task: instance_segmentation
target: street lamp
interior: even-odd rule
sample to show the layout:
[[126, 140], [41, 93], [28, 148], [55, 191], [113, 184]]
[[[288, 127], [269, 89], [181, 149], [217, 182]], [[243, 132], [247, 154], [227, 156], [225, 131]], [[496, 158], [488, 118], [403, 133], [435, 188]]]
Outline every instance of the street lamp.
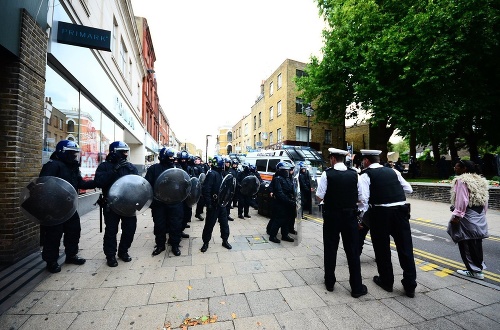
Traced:
[[210, 135], [206, 135], [206, 151], [205, 155], [206, 157], [205, 162], [207, 165], [208, 161], [208, 138], [212, 136]]
[[307, 145], [309, 148], [310, 136], [310, 116], [311, 118], [314, 114], [314, 109], [311, 107], [309, 106], [304, 110], [307, 117]]

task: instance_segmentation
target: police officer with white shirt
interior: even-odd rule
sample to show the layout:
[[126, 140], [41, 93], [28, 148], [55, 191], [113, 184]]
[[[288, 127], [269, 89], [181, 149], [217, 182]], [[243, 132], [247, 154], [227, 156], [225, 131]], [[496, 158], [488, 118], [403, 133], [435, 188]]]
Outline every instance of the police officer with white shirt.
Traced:
[[358, 298], [367, 294], [367, 287], [362, 284], [360, 261], [358, 249], [358, 226], [357, 222], [358, 182], [358, 175], [356, 171], [345, 166], [344, 161], [347, 151], [334, 148], [329, 148], [329, 159], [332, 166], [323, 172], [321, 176], [316, 194], [318, 201], [323, 201], [323, 232], [324, 252], [325, 284], [327, 291], [333, 291], [336, 280], [335, 273], [335, 269], [340, 235], [342, 235], [342, 240], [347, 259], [350, 276], [349, 281], [351, 288], [351, 297]]
[[403, 270], [402, 284], [408, 297], [413, 298], [415, 294], [416, 282], [416, 272], [409, 219], [410, 215], [405, 193], [413, 193], [411, 185], [402, 177], [400, 172], [392, 168], [385, 167], [380, 164], [380, 150], [360, 150], [362, 155], [362, 163], [365, 170], [359, 179], [359, 188], [360, 210], [364, 214], [370, 207], [370, 230], [379, 276], [374, 276], [373, 281], [380, 287], [389, 292], [393, 291], [394, 276], [391, 259], [390, 236], [394, 239], [400, 263]]

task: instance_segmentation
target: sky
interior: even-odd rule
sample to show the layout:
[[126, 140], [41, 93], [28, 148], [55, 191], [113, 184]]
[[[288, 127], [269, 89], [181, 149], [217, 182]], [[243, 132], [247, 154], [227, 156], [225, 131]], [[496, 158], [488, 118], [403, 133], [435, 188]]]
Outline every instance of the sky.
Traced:
[[160, 103], [169, 120], [171, 127], [180, 141], [193, 143], [204, 151], [206, 135], [213, 135], [209, 142], [211, 148], [214, 143], [219, 127], [233, 126], [242, 118], [250, 113], [251, 108], [260, 92], [261, 82], [269, 77], [287, 58], [307, 63], [312, 55], [320, 57], [323, 44], [321, 33], [325, 25], [314, 0], [131, 0], [135, 16], [145, 17], [149, 25], [156, 57], [155, 68]]

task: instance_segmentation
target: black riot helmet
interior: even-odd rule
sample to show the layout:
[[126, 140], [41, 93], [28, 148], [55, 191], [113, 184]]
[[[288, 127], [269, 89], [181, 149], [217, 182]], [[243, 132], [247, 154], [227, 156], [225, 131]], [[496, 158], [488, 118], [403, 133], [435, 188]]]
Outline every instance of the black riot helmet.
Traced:
[[124, 159], [128, 158], [128, 153], [130, 150], [129, 146], [124, 142], [120, 141], [116, 141], [112, 143], [111, 143], [109, 147], [109, 152], [110, 154], [114, 154], [117, 160]]
[[57, 143], [55, 153], [58, 159], [64, 162], [71, 163], [75, 161], [77, 161], [77, 155], [80, 151], [78, 144], [73, 141], [69, 140], [61, 140], [61, 141]]
[[177, 157], [178, 161], [183, 161], [187, 162], [189, 158], [189, 153], [187, 151], [183, 150], [177, 153]]
[[158, 158], [161, 164], [162, 163], [173, 163], [175, 159], [175, 155], [176, 153], [174, 149], [172, 148], [165, 148], [165, 147], [160, 150]]

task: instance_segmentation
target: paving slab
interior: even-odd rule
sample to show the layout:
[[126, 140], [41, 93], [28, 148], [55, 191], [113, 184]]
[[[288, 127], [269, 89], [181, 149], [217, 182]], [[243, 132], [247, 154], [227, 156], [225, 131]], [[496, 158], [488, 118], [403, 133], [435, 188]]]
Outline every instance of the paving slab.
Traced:
[[291, 270], [294, 268], [287, 262], [286, 262], [284, 258], [273, 258], [271, 259], [262, 260], [261, 262], [263, 267], [265, 268], [266, 272], [273, 272], [287, 270]]
[[233, 276], [237, 274], [233, 263], [229, 262], [214, 262], [214, 263], [206, 265], [206, 277], [218, 277]]
[[235, 262], [234, 264], [237, 274], [248, 274], [259, 273], [263, 273], [266, 271], [261, 262], [260, 261], [250, 260], [252, 261], [247, 261]]
[[210, 315], [218, 315], [217, 321], [226, 321], [231, 320], [238, 318], [250, 317], [252, 314], [246, 298], [244, 294], [236, 294], [234, 295], [221, 296], [215, 297], [211, 297], [209, 300], [209, 311]]
[[292, 310], [297, 310], [317, 307], [326, 306], [324, 302], [316, 293], [311, 287], [307, 286], [298, 287], [282, 288], [278, 290]]
[[71, 276], [61, 288], [61, 290], [72, 290], [84, 288], [99, 288], [110, 274], [110, 271], [98, 271], [100, 272], [80, 273], [72, 273]]
[[79, 313], [75, 320], [73, 322], [67, 330], [87, 330], [91, 329], [108, 330], [112, 330], [117, 329], [119, 323], [121, 319], [125, 309], [118, 309], [114, 310], [92, 311]]
[[190, 299], [208, 298], [211, 297], [225, 295], [226, 293], [224, 289], [223, 281], [221, 277], [212, 277], [214, 278], [194, 279], [190, 280], [189, 300]]
[[306, 283], [306, 284], [310, 285], [317, 284], [324, 284], [324, 270], [321, 269], [317, 267], [316, 268], [312, 268], [296, 269], [297, 274], [303, 278]]
[[111, 309], [124, 308], [128, 307], [146, 305], [150, 299], [152, 288], [153, 290], [153, 284], [141, 284], [143, 285], [125, 286], [117, 287], [105, 307], [105, 309]]
[[303, 256], [299, 256], [301, 257], [295, 257], [285, 258], [285, 260], [293, 269], [308, 268], [317, 268], [318, 266], [309, 257]]
[[425, 318], [424, 318], [420, 315], [411, 309], [400, 303], [398, 300], [394, 299], [381, 299], [380, 301], [403, 318], [408, 322], [412, 324], [413, 324], [425, 321]]
[[274, 314], [268, 315], [261, 315], [252, 317], [242, 318], [238, 318], [233, 321], [235, 330], [246, 330], [250, 329], [261, 330], [283, 330], [276, 318]]
[[286, 287], [291, 287], [291, 284], [281, 272], [265, 272], [267, 273], [254, 274], [254, 277], [260, 289], [261, 290], [276, 289]]
[[399, 296], [394, 298], [399, 302], [405, 306], [412, 310], [421, 316], [425, 319], [428, 320], [453, 314], [454, 311], [443, 304], [439, 302], [424, 294], [416, 295], [414, 298], [409, 298], [405, 296]]
[[463, 312], [481, 307], [482, 305], [455, 292], [451, 290], [447, 289], [440, 289], [428, 292], [426, 295], [436, 301], [446, 306], [456, 312]]
[[306, 283], [300, 275], [294, 270], [290, 270], [288, 271], [286, 270], [281, 273], [285, 276], [292, 286], [301, 286], [306, 285]]
[[169, 282], [174, 280], [175, 269], [174, 265], [170, 267], [161, 267], [149, 269], [145, 269], [142, 274], [141, 278], [139, 279], [138, 284], [141, 284]]
[[453, 322], [446, 318], [436, 318], [438, 319], [434, 319], [419, 323], [413, 325], [418, 329], [421, 330], [427, 330], [431, 329], [436, 330], [442, 330], [459, 329], [463, 329], [460, 325], [454, 322]]
[[468, 311], [466, 312], [461, 312], [446, 318], [460, 325], [464, 329], [468, 330], [487, 329], [500, 329], [500, 323], [488, 318], [486, 318], [481, 314], [474, 311]]
[[254, 316], [260, 315], [264, 315], [269, 314], [270, 310], [274, 313], [286, 312], [291, 310], [288, 304], [286, 303], [284, 298], [278, 290], [264, 290], [266, 291], [249, 292], [245, 294], [251, 310]]
[[373, 329], [369, 324], [360, 317], [346, 304], [341, 304], [341, 305], [321, 307], [312, 309], [314, 312], [328, 329], [357, 329], [362, 330], [369, 329]]
[[151, 305], [134, 307], [129, 307], [125, 309], [118, 325], [115, 329], [141, 330], [150, 329], [163, 329], [165, 323], [167, 312], [169, 306], [166, 304], [159, 304], [155, 305]]
[[242, 274], [244, 275], [227, 276], [223, 278], [224, 289], [227, 295], [231, 295], [229, 294], [243, 293], [255, 291], [259, 291], [259, 287], [253, 275], [251, 274]]
[[31, 317], [28, 315], [16, 315], [2, 314], [4, 315], [0, 315], [0, 324], [6, 329], [18, 329]]
[[70, 298], [61, 308], [59, 312], [65, 313], [70, 312], [96, 311], [105, 309], [103, 308], [107, 303], [115, 290], [115, 288], [108, 288], [88, 289], [84, 288], [76, 291]]
[[325, 330], [329, 329], [323, 322], [314, 312], [312, 309], [303, 309], [299, 310], [295, 310], [290, 312], [276, 313], [276, 317], [283, 330], [284, 329], [310, 329]]
[[468, 283], [462, 285], [449, 287], [449, 289], [472, 300], [477, 302], [483, 305], [488, 305], [500, 302], [500, 288], [492, 288], [475, 283], [469, 281]]
[[204, 265], [195, 265], [191, 266], [176, 266], [175, 271], [174, 280], [176, 281], [181, 280], [202, 279], [206, 277], [206, 266]]
[[26, 314], [44, 314], [57, 313], [61, 308], [75, 293], [75, 291], [49, 291], [40, 299], [36, 303]]
[[[195, 318], [205, 316], [209, 316], [208, 299], [195, 299], [197, 300], [192, 300], [180, 302], [169, 303], [168, 308], [165, 319], [166, 322], [171, 324], [173, 328], [179, 327], [186, 318]], [[147, 328], [150, 329], [157, 329], [155, 328]]]
[[121, 270], [117, 269], [116, 271], [111, 271], [102, 284], [101, 287], [110, 287], [127, 286], [139, 284], [138, 283], [142, 275], [143, 270], [129, 270], [131, 269]]
[[174, 282], [155, 283], [152, 290], [148, 304], [155, 304], [172, 302], [179, 301], [184, 301], [189, 299], [189, 281], [178, 281]]
[[496, 303], [491, 305], [475, 309], [475, 311], [499, 323], [500, 323], [500, 303]]
[[348, 304], [349, 307], [353, 309], [354, 312], [372, 327], [375, 329], [383, 329], [392, 328], [409, 325], [409, 324], [406, 320], [384, 304], [379, 301], [369, 300], [371, 301], [362, 301], [354, 303]]
[[68, 329], [77, 316], [77, 313], [62, 313], [58, 314], [33, 315], [18, 329], [23, 330], [42, 329], [59, 330], [63, 330]]

